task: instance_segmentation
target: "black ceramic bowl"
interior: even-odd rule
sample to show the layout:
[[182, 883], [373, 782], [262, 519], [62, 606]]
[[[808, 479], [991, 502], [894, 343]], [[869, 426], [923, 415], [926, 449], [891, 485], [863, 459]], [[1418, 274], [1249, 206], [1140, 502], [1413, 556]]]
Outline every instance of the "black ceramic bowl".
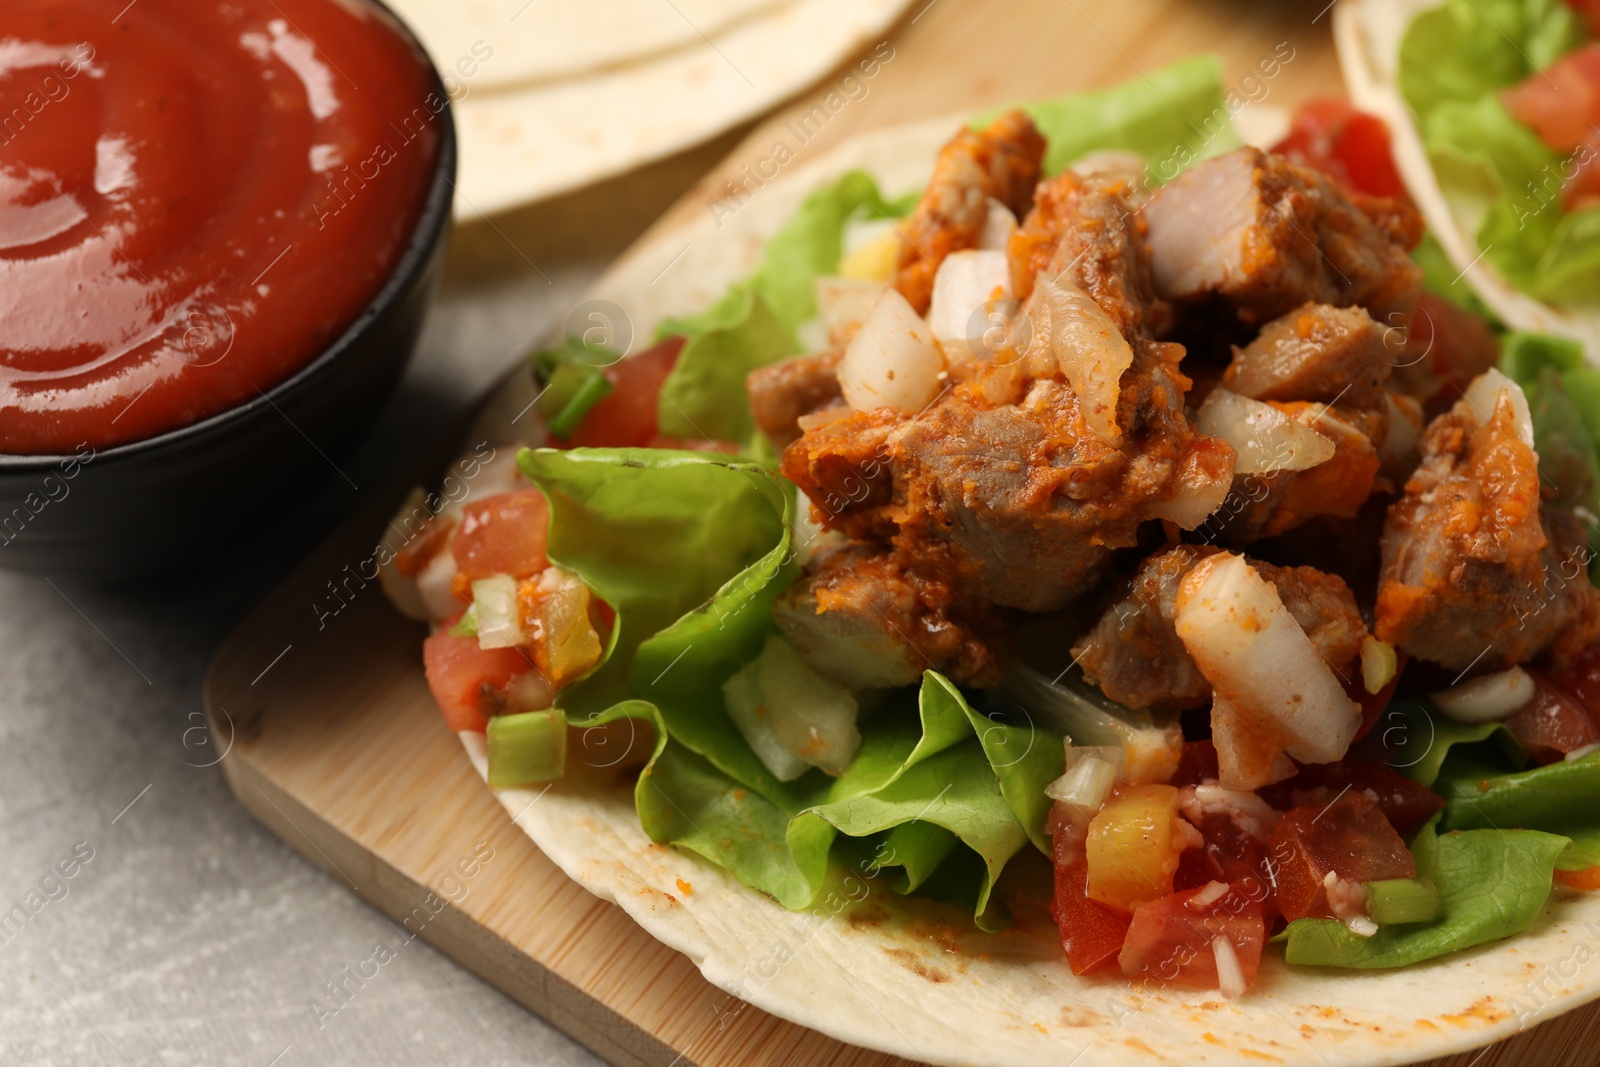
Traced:
[[[442, 273], [456, 166], [456, 138], [449, 104], [435, 116], [441, 129], [439, 157], [418, 223], [389, 278], [361, 314], [313, 361], [255, 399], [189, 426], [97, 452], [86, 462], [75, 456], [0, 455], [0, 568], [101, 577], [136, 577], [169, 570], [204, 558], [338, 474], [336, 466], [371, 427], [405, 371]], [[449, 100], [436, 68], [430, 67], [434, 91]]]

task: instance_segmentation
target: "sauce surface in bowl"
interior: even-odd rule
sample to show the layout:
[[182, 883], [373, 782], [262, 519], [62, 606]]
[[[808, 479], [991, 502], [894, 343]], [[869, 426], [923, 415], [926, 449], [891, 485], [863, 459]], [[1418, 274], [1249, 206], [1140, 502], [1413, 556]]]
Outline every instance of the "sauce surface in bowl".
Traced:
[[443, 140], [446, 102], [424, 58], [385, 14], [357, 0], [135, 0], [7, 0], [0, 8], [0, 454], [71, 453], [82, 442], [100, 449], [177, 429], [255, 398], [311, 361], [352, 323], [378, 292], [404, 252], [422, 210]]

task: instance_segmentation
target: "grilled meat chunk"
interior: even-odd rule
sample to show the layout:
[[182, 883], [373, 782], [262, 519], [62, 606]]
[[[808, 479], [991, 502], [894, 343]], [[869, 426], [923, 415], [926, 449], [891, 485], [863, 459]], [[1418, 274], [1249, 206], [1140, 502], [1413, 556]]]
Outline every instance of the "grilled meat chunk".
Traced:
[[1405, 242], [1421, 235], [1409, 207], [1390, 201], [1353, 201], [1333, 179], [1249, 147], [1194, 165], [1154, 194], [1145, 209], [1156, 292], [1163, 298], [1184, 303], [1219, 298], [1247, 325], [1279, 317], [1307, 302], [1362, 306], [1378, 321], [1387, 325], [1409, 325], [1420, 295], [1421, 269], [1408, 257]]
[[974, 614], [977, 624], [955, 621], [943, 588], [908, 576], [892, 556], [877, 546], [854, 542], [822, 549], [807, 567], [807, 574], [780, 597], [772, 611], [778, 626], [816, 670], [838, 683], [854, 690], [915, 684], [925, 669], [936, 669], [962, 684], [981, 686], [993, 684], [999, 678], [998, 631], [988, 613], [979, 608]]
[[800, 436], [799, 418], [835, 404], [842, 398], [836, 370], [843, 356], [838, 350], [786, 359], [752, 371], [745, 380], [754, 422], [776, 447], [781, 448]]
[[1511, 387], [1500, 391], [1493, 412], [1479, 412], [1466, 397], [1429, 425], [1422, 444], [1423, 459], [1390, 511], [1382, 541], [1383, 570], [1377, 600], [1376, 634], [1412, 654], [1454, 670], [1506, 668], [1547, 652], [1560, 662], [1600, 634], [1600, 594], [1589, 584], [1585, 569], [1590, 558], [1581, 521], [1568, 510], [1541, 502], [1540, 476], [1529, 436], [1520, 424]]
[[990, 198], [1005, 204], [1019, 219], [1027, 211], [1039, 176], [1046, 142], [1023, 112], [1008, 111], [979, 132], [965, 127], [941, 150], [929, 185], [903, 228], [904, 238], [895, 285], [919, 313], [927, 312], [936, 272], [948, 253], [976, 247], [987, 217]]
[[[1067, 175], [1049, 182], [1040, 201], [1056, 214], [1047, 220], [1038, 208], [1028, 221], [1037, 231], [1055, 234], [1056, 245], [1046, 260], [1030, 245], [1025, 256], [1043, 262], [1046, 277], [1091, 299], [1105, 331], [1131, 362], [1091, 413], [1072, 386], [1050, 341], [1036, 337], [1026, 356], [1010, 364], [981, 368], [914, 417], [883, 411], [854, 414], [808, 431], [785, 451], [782, 470], [823, 510], [826, 522], [854, 537], [892, 541], [897, 558], [909, 571], [942, 576], [961, 599], [1037, 611], [1059, 608], [1099, 579], [1112, 547], [1133, 544], [1139, 523], [1162, 517], [1193, 528], [1219, 504], [1232, 478], [1233, 449], [1220, 441], [1196, 435], [1182, 408], [1189, 382], [1178, 368], [1182, 347], [1153, 341], [1147, 324], [1151, 293], [1144, 248], [1118, 179]], [[1089, 419], [1114, 422], [1114, 440]]]
[[[1266, 401], [1316, 401], [1338, 405], [1342, 411], [1375, 411], [1388, 415], [1384, 387], [1396, 358], [1386, 345], [1384, 328], [1359, 307], [1336, 308], [1326, 304], [1309, 303], [1265, 325], [1252, 343], [1237, 350], [1222, 380], [1223, 386], [1245, 396]], [[1381, 436], [1373, 440], [1374, 446], [1382, 446]]]
[[[1185, 575], [1201, 560], [1220, 550], [1209, 546], [1177, 545], [1152, 555], [1141, 564], [1126, 595], [1113, 604], [1073, 649], [1074, 660], [1082, 666], [1086, 678], [1109, 697], [1129, 707], [1168, 711], [1205, 707], [1212, 699], [1212, 688], [1198, 670], [1178, 636], [1174, 623], [1178, 590]], [[1367, 633], [1352, 592], [1340, 577], [1307, 567], [1280, 567], [1251, 559], [1255, 571], [1275, 585], [1283, 603], [1337, 673], [1347, 675]]]

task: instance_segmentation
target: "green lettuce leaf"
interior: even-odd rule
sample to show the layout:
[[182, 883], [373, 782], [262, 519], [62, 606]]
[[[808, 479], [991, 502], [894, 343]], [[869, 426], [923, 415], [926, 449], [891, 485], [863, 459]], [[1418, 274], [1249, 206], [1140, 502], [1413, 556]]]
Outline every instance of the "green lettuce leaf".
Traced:
[[1387, 968], [1404, 966], [1511, 936], [1525, 929], [1538, 915], [1550, 893], [1556, 861], [1568, 844], [1566, 837], [1529, 830], [1480, 829], [1438, 834], [1432, 823], [1419, 832], [1411, 847], [1420, 875], [1431, 879], [1440, 892], [1442, 917], [1433, 923], [1384, 927], [1371, 937], [1357, 936], [1336, 920], [1302, 919], [1288, 924], [1285, 955], [1292, 965], [1356, 968]]
[[[1440, 826], [1446, 829], [1525, 828], [1560, 834], [1583, 842], [1579, 849], [1587, 850], [1600, 834], [1600, 814], [1593, 800], [1600, 795], [1600, 755], [1571, 762], [1561, 762], [1516, 773], [1484, 778], [1466, 774], [1441, 782], [1438, 790], [1447, 800]], [[1566, 867], [1588, 866], [1574, 858], [1563, 862]]]
[[1376, 727], [1381, 743], [1392, 752], [1389, 761], [1393, 768], [1425, 786], [1436, 787], [1440, 780], [1471, 773], [1463, 768], [1469, 764], [1475, 768], [1490, 768], [1487, 773], [1496, 775], [1525, 766], [1526, 754], [1504, 722], [1465, 724], [1450, 719], [1428, 702], [1398, 697], [1390, 704]]
[[[1224, 95], [1220, 60], [1214, 55], [1201, 54], [1103, 90], [1071, 94], [1017, 105], [1031, 118], [1048, 141], [1045, 172], [1054, 175], [1091, 152], [1113, 149], [1132, 151], [1143, 157], [1155, 182], [1165, 182], [1194, 161], [1239, 147], [1230, 119], [1239, 106]], [[984, 125], [1005, 109], [992, 109], [974, 120], [974, 125]]]
[[1552, 302], [1594, 303], [1600, 295], [1600, 208], [1565, 214], [1559, 200], [1564, 160], [1507, 111], [1497, 94], [1549, 65], [1587, 38], [1579, 15], [1560, 0], [1449, 0], [1414, 17], [1402, 40], [1399, 61], [1400, 92], [1418, 117], [1420, 131], [1440, 184], [1454, 212], [1494, 266], [1523, 292]]

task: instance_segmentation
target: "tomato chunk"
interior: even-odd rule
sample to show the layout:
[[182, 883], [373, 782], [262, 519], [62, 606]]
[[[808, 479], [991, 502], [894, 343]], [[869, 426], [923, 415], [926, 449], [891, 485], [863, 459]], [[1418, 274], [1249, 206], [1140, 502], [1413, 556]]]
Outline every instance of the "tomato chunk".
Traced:
[[1051, 909], [1052, 916], [1059, 928], [1062, 943], [1073, 974], [1082, 975], [1103, 968], [1116, 960], [1131, 921], [1127, 914], [1092, 900], [1087, 895], [1088, 866], [1081, 842], [1057, 820], [1058, 829], [1054, 836], [1055, 889]]
[[1168, 895], [1140, 906], [1134, 913], [1119, 959], [1123, 974], [1131, 980], [1204, 989], [1219, 989], [1218, 951], [1215, 943], [1220, 937], [1230, 944], [1246, 985], [1255, 980], [1267, 933], [1261, 903], [1242, 889], [1213, 883], [1204, 887]]
[[645, 447], [658, 435], [661, 388], [674, 367], [687, 339], [679, 336], [669, 338], [635, 356], [621, 359], [603, 372], [614, 389], [588, 411], [568, 440], [572, 447]]
[[1541, 765], [1561, 761], [1569, 753], [1600, 742], [1600, 730], [1582, 703], [1537, 672], [1529, 671], [1535, 682], [1534, 697], [1504, 721], [1506, 725], [1527, 750], [1532, 761]]
[[1327, 98], [1308, 101], [1294, 116], [1289, 133], [1272, 149], [1298, 164], [1322, 171], [1350, 189], [1373, 196], [1403, 198], [1406, 194], [1404, 185], [1393, 162], [1388, 128], [1380, 118], [1357, 109], [1342, 99]]
[[1341, 918], [1364, 911], [1364, 902], [1347, 900], [1355, 885], [1382, 879], [1416, 877], [1415, 860], [1382, 811], [1361, 792], [1351, 787], [1323, 807], [1298, 807], [1285, 814], [1274, 831], [1269, 848], [1277, 876], [1276, 907], [1289, 922], [1304, 917]]
[[1530, 127], [1546, 145], [1559, 152], [1568, 152], [1578, 147], [1595, 124], [1600, 122], [1600, 42], [1591, 42], [1569, 53], [1543, 71], [1536, 72], [1517, 85], [1502, 92], [1501, 100], [1512, 115]]
[[1190, 815], [1188, 820], [1199, 832], [1203, 840], [1202, 847], [1184, 850], [1173, 885], [1181, 891], [1196, 888], [1212, 882], [1224, 882], [1246, 890], [1264, 904], [1270, 903], [1271, 883], [1268, 873], [1266, 842], [1256, 839], [1233, 818], [1221, 812], [1206, 812], [1197, 817]]
[[530, 664], [519, 651], [513, 648], [482, 650], [475, 637], [455, 637], [442, 630], [425, 639], [423, 649], [425, 673], [431, 691], [451, 730], [486, 731], [488, 716], [501, 710], [506, 700], [506, 688], [514, 678], [530, 670]]
[[1390, 767], [1358, 750], [1352, 750], [1340, 761], [1330, 764], [1313, 764], [1302, 767], [1295, 777], [1260, 790], [1262, 797], [1278, 809], [1307, 808], [1322, 809], [1346, 787], [1374, 801], [1377, 807], [1402, 837], [1409, 837], [1444, 807], [1445, 799], [1432, 790], [1407, 778]]
[[[1446, 406], [1453, 404], [1471, 381], [1499, 361], [1500, 343], [1484, 318], [1449, 300], [1425, 291], [1421, 296], [1406, 345], [1404, 376], [1410, 388], [1431, 401], [1437, 397]], [[1429, 412], [1433, 413], [1434, 405], [1430, 403]]]
[[1211, 740], [1185, 741], [1182, 745], [1179, 761], [1171, 783], [1177, 787], [1198, 785], [1207, 780], [1216, 781], [1219, 776], [1219, 763], [1215, 745]]
[[1567, 4], [1585, 18], [1592, 34], [1600, 37], [1600, 0], [1567, 0]]
[[521, 578], [536, 575], [547, 567], [546, 549], [549, 515], [547, 503], [539, 489], [527, 489], [485, 498], [468, 504], [463, 508], [463, 517], [451, 540], [451, 549], [461, 579], [468, 582], [502, 573]]
[[1600, 725], [1600, 640], [1584, 648], [1566, 669], [1549, 677], [1550, 681], [1557, 687], [1577, 700], [1596, 723]]
[[1558, 870], [1554, 872], [1555, 881], [1563, 886], [1588, 891], [1600, 890], [1600, 866], [1593, 866], [1588, 868], [1572, 871]]

